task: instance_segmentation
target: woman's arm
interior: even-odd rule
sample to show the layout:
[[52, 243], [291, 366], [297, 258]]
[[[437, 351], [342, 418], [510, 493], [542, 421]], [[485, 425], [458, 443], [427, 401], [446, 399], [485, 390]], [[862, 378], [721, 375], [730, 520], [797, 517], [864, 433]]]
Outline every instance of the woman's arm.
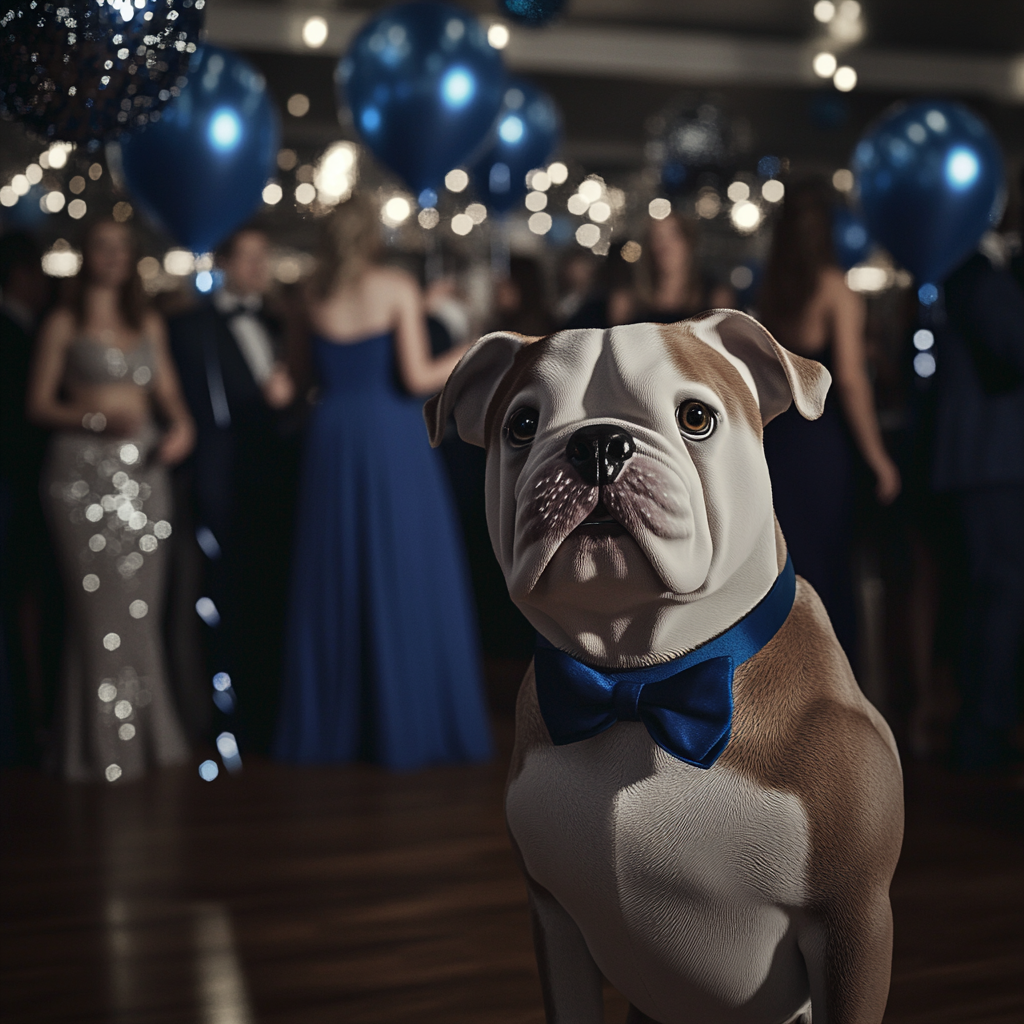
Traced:
[[159, 407], [169, 421], [169, 426], [160, 447], [160, 460], [172, 465], [182, 461], [191, 451], [195, 441], [195, 426], [184, 400], [175, 367], [170, 355], [166, 327], [162, 318], [153, 312], [146, 317], [145, 330], [150, 339], [154, 355], [155, 373], [153, 395]]
[[[31, 421], [42, 426], [60, 429], [79, 428], [83, 426], [83, 419], [95, 412], [81, 405], [62, 401], [59, 395], [68, 348], [74, 337], [75, 329], [74, 317], [68, 310], [58, 309], [44, 321], [39, 334], [26, 396], [26, 414]], [[104, 417], [101, 425], [107, 425]]]
[[405, 274], [391, 273], [387, 286], [396, 308], [395, 329], [396, 358], [400, 379], [407, 390], [414, 395], [430, 395], [439, 392], [469, 345], [454, 347], [436, 357], [431, 356], [427, 331], [423, 297], [417, 284]]
[[885, 448], [874, 405], [874, 398], [866, 369], [866, 354], [864, 340], [865, 309], [863, 300], [850, 290], [840, 275], [836, 274], [826, 279], [833, 322], [833, 367], [838, 396], [854, 439], [865, 460], [876, 476], [876, 497], [884, 504], [889, 504], [897, 497], [901, 489], [900, 473]]

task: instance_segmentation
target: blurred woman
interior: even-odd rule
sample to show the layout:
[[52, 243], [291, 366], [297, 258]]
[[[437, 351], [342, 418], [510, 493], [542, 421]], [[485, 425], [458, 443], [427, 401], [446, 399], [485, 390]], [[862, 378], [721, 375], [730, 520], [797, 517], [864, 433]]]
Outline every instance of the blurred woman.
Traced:
[[661, 220], [650, 218], [639, 258], [634, 265], [634, 283], [632, 288], [620, 288], [613, 291], [609, 299], [608, 314], [612, 325], [642, 322], [670, 323], [685, 319], [710, 308], [730, 307], [734, 299], [731, 290], [710, 284], [701, 273], [695, 257], [696, 227], [674, 211]]
[[554, 323], [549, 313], [541, 267], [537, 260], [521, 256], [512, 256], [509, 261], [509, 275], [495, 282], [491, 330], [506, 330], [537, 337], [546, 335], [554, 329]]
[[429, 447], [422, 412], [423, 397], [439, 391], [466, 347], [430, 356], [421, 290], [406, 273], [382, 266], [379, 212], [371, 199], [357, 195], [338, 208], [326, 223], [320, 265], [309, 290], [309, 343], [321, 394], [309, 427], [298, 511], [285, 678], [275, 751], [281, 759], [306, 763], [370, 760], [400, 770], [436, 762], [485, 760], [492, 750], [480, 681], [478, 650], [463, 554], [441, 460]]
[[145, 305], [130, 234], [125, 226], [106, 220], [92, 225], [84, 239], [82, 267], [70, 303], [57, 309], [43, 324], [28, 394], [28, 414], [38, 423], [55, 430], [41, 484], [68, 596], [68, 620], [55, 730], [49, 756], [50, 766], [71, 780], [129, 779], [141, 776], [148, 766], [182, 762], [189, 753], [165, 678], [161, 621], [171, 509], [166, 466], [181, 461], [193, 446], [194, 432], [169, 355], [164, 322]]
[[787, 190], [784, 208], [776, 226], [760, 296], [760, 317], [782, 345], [796, 353], [826, 364], [834, 377], [823, 416], [814, 422], [804, 420], [793, 407], [765, 427], [764, 446], [772, 479], [775, 509], [797, 570], [814, 586], [829, 613], [838, 637], [849, 655], [854, 654], [855, 622], [849, 562], [852, 542], [854, 494], [854, 446], [875, 475], [875, 494], [882, 504], [892, 503], [901, 489], [900, 473], [884, 447], [867, 372], [864, 335], [865, 309], [863, 300], [849, 289], [835, 259], [832, 238], [832, 193], [827, 183], [815, 181], [794, 184]]

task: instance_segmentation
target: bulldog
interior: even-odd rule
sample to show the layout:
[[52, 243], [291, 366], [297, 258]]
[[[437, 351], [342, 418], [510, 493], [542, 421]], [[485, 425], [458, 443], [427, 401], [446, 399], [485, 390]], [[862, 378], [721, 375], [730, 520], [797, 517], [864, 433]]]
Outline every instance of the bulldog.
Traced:
[[784, 350], [755, 319], [721, 309], [672, 325], [636, 324], [611, 329], [567, 331], [537, 340], [499, 331], [476, 342], [424, 410], [433, 445], [453, 413], [461, 437], [487, 450], [486, 503], [490, 536], [512, 597], [539, 633], [537, 652], [520, 690], [505, 807], [510, 836], [527, 881], [548, 1022], [596, 1024], [603, 1021], [602, 976], [629, 998], [632, 1021], [665, 1024], [787, 1024], [870, 1024], [881, 1021], [889, 987], [892, 925], [888, 891], [902, 841], [902, 781], [896, 745], [884, 721], [861, 693], [817, 594], [793, 571], [774, 512], [761, 428], [793, 402], [806, 419], [820, 416], [831, 377], [823, 366]]

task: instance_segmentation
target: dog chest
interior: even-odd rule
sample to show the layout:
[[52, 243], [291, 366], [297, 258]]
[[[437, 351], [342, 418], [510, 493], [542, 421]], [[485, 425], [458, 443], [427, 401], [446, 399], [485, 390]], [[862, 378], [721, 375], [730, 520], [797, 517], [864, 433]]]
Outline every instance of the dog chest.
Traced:
[[690, 767], [659, 750], [639, 723], [620, 723], [598, 737], [561, 747], [537, 746], [527, 753], [521, 772], [509, 788], [506, 808], [510, 828], [532, 878], [551, 893], [578, 924], [599, 967], [618, 989], [656, 1019], [671, 1020], [683, 1000], [691, 1011], [719, 1012], [727, 1008], [781, 1014], [802, 1005], [807, 984], [791, 912], [804, 903], [809, 841], [806, 814], [795, 796], [768, 790], [720, 765], [708, 771]]

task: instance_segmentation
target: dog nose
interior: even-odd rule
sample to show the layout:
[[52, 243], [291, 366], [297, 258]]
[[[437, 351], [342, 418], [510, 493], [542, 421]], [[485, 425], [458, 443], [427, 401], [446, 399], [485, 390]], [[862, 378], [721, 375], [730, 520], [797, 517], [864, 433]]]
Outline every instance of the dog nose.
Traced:
[[619, 427], [599, 425], [580, 428], [569, 439], [565, 455], [588, 485], [597, 486], [613, 482], [619, 474], [624, 464], [635, 452], [634, 438], [625, 430]]

